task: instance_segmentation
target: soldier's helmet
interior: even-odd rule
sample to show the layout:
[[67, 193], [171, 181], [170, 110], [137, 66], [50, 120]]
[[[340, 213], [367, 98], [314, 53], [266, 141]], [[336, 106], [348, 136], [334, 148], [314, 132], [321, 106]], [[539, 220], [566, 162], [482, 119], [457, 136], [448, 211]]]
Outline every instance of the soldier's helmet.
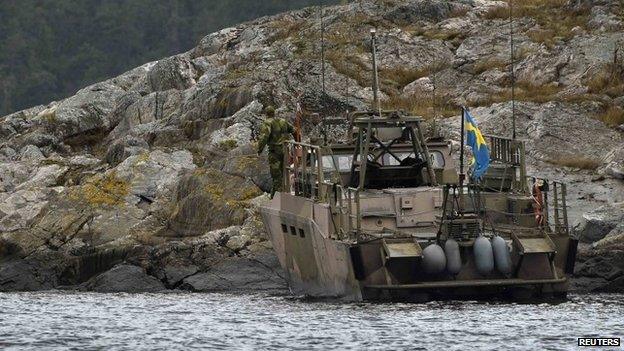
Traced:
[[264, 107], [264, 113], [270, 118], [275, 116], [275, 108], [271, 105]]

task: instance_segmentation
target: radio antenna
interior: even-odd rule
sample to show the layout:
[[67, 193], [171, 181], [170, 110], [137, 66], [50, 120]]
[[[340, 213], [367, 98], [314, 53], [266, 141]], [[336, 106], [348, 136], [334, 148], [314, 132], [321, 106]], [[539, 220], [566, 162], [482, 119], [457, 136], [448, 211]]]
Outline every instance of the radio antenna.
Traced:
[[326, 93], [325, 80], [325, 40], [324, 36], [325, 32], [324, 21], [324, 6], [321, 4], [319, 4], [320, 10], [320, 23], [321, 45], [321, 73], [322, 87], [323, 97], [324, 97]]
[[379, 86], [378, 79], [378, 74], [376, 54], [376, 29], [374, 28], [370, 30], [371, 38], [371, 49], [373, 65], [373, 92], [374, 104], [373, 109], [379, 113], [379, 117], [381, 117], [381, 110], [378, 91]]
[[509, 0], [510, 16], [509, 14], [510, 32], [510, 51], [511, 65], [510, 69], [511, 77], [511, 89], [512, 111], [512, 139], [515, 140], [516, 138], [516, 127], [515, 104], [515, 88], [514, 55], [513, 25], [513, 0]]
[[[324, 21], [324, 8], [323, 4], [319, 1], [320, 19], [321, 55], [321, 79], [322, 91], [321, 104], [324, 108], [324, 106], [326, 95], [325, 72], [325, 40], [324, 36], [325, 32]], [[321, 111], [322, 113], [322, 130], [324, 145], [326, 145], [328, 140], [327, 135], [327, 130], [326, 115], [325, 111]]]

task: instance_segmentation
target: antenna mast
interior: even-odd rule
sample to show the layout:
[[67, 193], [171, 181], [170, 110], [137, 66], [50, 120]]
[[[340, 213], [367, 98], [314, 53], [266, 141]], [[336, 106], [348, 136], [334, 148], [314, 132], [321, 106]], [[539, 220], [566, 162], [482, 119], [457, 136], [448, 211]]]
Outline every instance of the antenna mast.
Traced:
[[510, 16], [509, 15], [510, 27], [510, 48], [511, 66], [510, 71], [511, 69], [511, 86], [512, 108], [512, 139], [515, 140], [516, 138], [516, 127], [515, 104], [515, 88], [514, 55], [513, 27], [513, 0], [509, 0]]
[[[319, 1], [320, 17], [320, 23], [321, 45], [321, 73], [322, 95], [322, 104], [324, 104], [325, 99], [326, 95], [325, 72], [325, 45], [324, 34], [325, 30], [324, 23], [324, 6]], [[326, 115], [324, 111], [320, 111], [322, 112], [322, 128], [323, 140], [325, 146], [328, 141], [327, 134], [327, 130]]]
[[324, 8], [322, 4], [320, 4], [320, 21], [321, 43], [321, 64], [322, 78], [321, 76], [322, 82], [322, 87], [323, 97], [324, 97], [326, 93], [325, 80], [325, 49], [324, 30], [325, 32], [324, 23]]
[[379, 117], [381, 117], [381, 110], [378, 92], [378, 74], [376, 54], [376, 29], [374, 28], [370, 30], [371, 35], [371, 39], [373, 67], [373, 92], [374, 104], [373, 109], [379, 112]]
[[438, 67], [437, 65], [437, 61], [434, 61], [434, 69], [432, 77], [432, 106], [433, 112], [432, 135], [434, 138], [438, 136], [437, 126], [436, 121], [437, 116], [436, 95], [436, 76]]

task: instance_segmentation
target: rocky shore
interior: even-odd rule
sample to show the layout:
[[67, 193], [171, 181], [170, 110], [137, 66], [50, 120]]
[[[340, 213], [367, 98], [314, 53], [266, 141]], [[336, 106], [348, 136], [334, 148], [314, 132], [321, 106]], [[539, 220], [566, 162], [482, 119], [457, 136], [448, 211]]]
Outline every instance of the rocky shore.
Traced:
[[[445, 116], [435, 124], [451, 138], [458, 139], [458, 105], [468, 105], [485, 133], [510, 135], [509, 30], [505, 1], [365, 0], [326, 9], [326, 93], [321, 92], [320, 33], [318, 29], [318, 9], [312, 8], [263, 18], [205, 36], [191, 51], [143, 65], [112, 79], [89, 86], [66, 99], [38, 106], [0, 118], [0, 291], [39, 290], [60, 288], [112, 292], [158, 291], [172, 289], [195, 291], [285, 291], [286, 284], [256, 211], [270, 185], [266, 156], [256, 156], [253, 143], [263, 117], [260, 112], [264, 104], [279, 106], [278, 113], [290, 117], [298, 102], [304, 109], [306, 134], [315, 131], [315, 113], [337, 114], [367, 107], [372, 97], [369, 80], [370, 63], [366, 41], [370, 28], [378, 27], [380, 72], [384, 105], [413, 111], [426, 117]], [[567, 183], [573, 233], [581, 240], [573, 287], [579, 291], [624, 291], [624, 98], [624, 66], [618, 48], [624, 47], [624, 26], [621, 1], [542, 1], [520, 6], [514, 26], [516, 53], [516, 113], [519, 137], [526, 140], [530, 173]]]

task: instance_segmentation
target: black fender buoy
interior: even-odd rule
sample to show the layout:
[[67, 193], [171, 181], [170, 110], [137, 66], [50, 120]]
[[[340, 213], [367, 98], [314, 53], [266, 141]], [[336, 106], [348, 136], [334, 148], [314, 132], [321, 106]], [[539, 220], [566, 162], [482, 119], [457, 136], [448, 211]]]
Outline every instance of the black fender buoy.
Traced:
[[475, 263], [478, 273], [485, 275], [491, 273], [494, 268], [494, 261], [493, 254], [492, 245], [489, 239], [483, 236], [479, 236], [474, 243], [473, 250], [475, 258]]
[[499, 236], [495, 236], [492, 240], [492, 245], [494, 257], [496, 268], [499, 272], [506, 275], [512, 273], [512, 265], [510, 252], [504, 239]]
[[435, 244], [431, 244], [423, 250], [423, 264], [425, 272], [429, 274], [437, 274], [441, 273], [445, 270], [447, 261], [445, 254], [443, 250], [439, 245]]
[[458, 274], [462, 267], [461, 257], [458, 243], [453, 239], [448, 239], [445, 244], [444, 249], [446, 256], [447, 261], [446, 268], [448, 272], [454, 275]]

